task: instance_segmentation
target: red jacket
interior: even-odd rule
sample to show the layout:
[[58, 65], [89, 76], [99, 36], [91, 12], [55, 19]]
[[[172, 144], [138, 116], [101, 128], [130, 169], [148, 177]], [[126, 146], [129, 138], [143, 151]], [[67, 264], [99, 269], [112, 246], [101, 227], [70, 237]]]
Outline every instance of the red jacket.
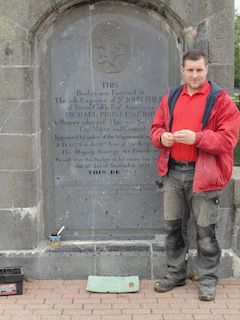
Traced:
[[[233, 101], [231, 99], [223, 89], [218, 96], [203, 130], [196, 133], [196, 141], [195, 143], [198, 150], [198, 154], [195, 168], [195, 172], [193, 184], [193, 191], [196, 192], [211, 190], [223, 189], [231, 178], [233, 166], [233, 151], [238, 141], [240, 122], [240, 113]], [[160, 141], [160, 136], [166, 131], [170, 131], [170, 119], [171, 121], [170, 110], [168, 104], [168, 96], [164, 96], [159, 107], [156, 112], [152, 123], [150, 135], [153, 145], [157, 148], [161, 149], [157, 162], [157, 166], [159, 175], [162, 176], [166, 175], [168, 171], [168, 164], [171, 148], [164, 147]]]

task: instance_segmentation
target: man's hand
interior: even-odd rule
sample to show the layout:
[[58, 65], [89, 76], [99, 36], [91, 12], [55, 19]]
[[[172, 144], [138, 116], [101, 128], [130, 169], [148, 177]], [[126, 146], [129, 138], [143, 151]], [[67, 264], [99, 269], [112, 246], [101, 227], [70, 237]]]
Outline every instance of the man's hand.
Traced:
[[191, 145], [195, 144], [196, 138], [196, 133], [194, 131], [186, 129], [187, 130], [182, 130], [176, 131], [173, 133], [173, 137], [174, 141], [181, 143], [188, 144], [186, 145]]
[[164, 132], [161, 136], [161, 143], [166, 147], [171, 147], [173, 145], [174, 141], [173, 134], [169, 132]]

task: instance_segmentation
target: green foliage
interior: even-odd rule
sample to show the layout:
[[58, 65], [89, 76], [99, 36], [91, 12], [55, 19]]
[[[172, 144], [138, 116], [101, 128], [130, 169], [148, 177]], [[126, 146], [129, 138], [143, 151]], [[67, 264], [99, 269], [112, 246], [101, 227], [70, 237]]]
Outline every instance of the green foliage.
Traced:
[[235, 87], [239, 87], [240, 89], [240, 15], [238, 14], [236, 14], [235, 23], [235, 48], [234, 52], [235, 60], [235, 74], [234, 79]]
[[[238, 143], [234, 151], [234, 165], [236, 166], [240, 166], [240, 139], [239, 139]], [[233, 99], [237, 106], [240, 111], [240, 93], [236, 93], [235, 95], [234, 93]]]
[[240, 166], [240, 140], [239, 140], [237, 145], [234, 150], [234, 165], [236, 166]]
[[[235, 22], [235, 48], [234, 52], [235, 60], [235, 64], [234, 69], [235, 67], [234, 83], [235, 87], [236, 87], [240, 88], [240, 15], [236, 13]], [[236, 166], [240, 166], [240, 138], [234, 152], [234, 165]], [[236, 93], [233, 98], [239, 110], [240, 110], [240, 92]]]
[[239, 110], [240, 110], [240, 93], [235, 93], [233, 97], [233, 99]]

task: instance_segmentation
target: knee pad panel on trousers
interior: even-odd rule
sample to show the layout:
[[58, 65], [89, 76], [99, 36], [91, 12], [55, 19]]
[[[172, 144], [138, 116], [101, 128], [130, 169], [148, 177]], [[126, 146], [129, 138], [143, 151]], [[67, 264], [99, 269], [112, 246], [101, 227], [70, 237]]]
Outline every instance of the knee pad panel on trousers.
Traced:
[[182, 234], [182, 219], [178, 219], [176, 220], [165, 220], [164, 224], [164, 228], [166, 233], [166, 245], [168, 249], [177, 250], [175, 249], [183, 248], [185, 245]]
[[177, 219], [175, 220], [164, 220], [164, 229], [167, 234], [176, 232], [180, 228], [181, 228], [182, 223], [182, 219]]
[[201, 250], [202, 253], [208, 256], [213, 256], [217, 255], [220, 251], [220, 249], [217, 240], [215, 236], [215, 225], [210, 225], [205, 227], [197, 226], [197, 241], [198, 245]]

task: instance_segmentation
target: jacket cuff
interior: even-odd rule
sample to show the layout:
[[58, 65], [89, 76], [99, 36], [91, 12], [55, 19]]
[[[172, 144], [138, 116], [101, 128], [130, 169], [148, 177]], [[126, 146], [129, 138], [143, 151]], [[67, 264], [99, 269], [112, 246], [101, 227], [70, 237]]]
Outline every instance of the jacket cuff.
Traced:
[[199, 143], [202, 136], [202, 132], [196, 132], [196, 137], [195, 144], [197, 145]]
[[159, 142], [161, 146], [161, 149], [165, 149], [166, 150], [170, 148], [165, 146], [164, 146], [161, 141], [161, 136], [163, 133], [159, 136]]

